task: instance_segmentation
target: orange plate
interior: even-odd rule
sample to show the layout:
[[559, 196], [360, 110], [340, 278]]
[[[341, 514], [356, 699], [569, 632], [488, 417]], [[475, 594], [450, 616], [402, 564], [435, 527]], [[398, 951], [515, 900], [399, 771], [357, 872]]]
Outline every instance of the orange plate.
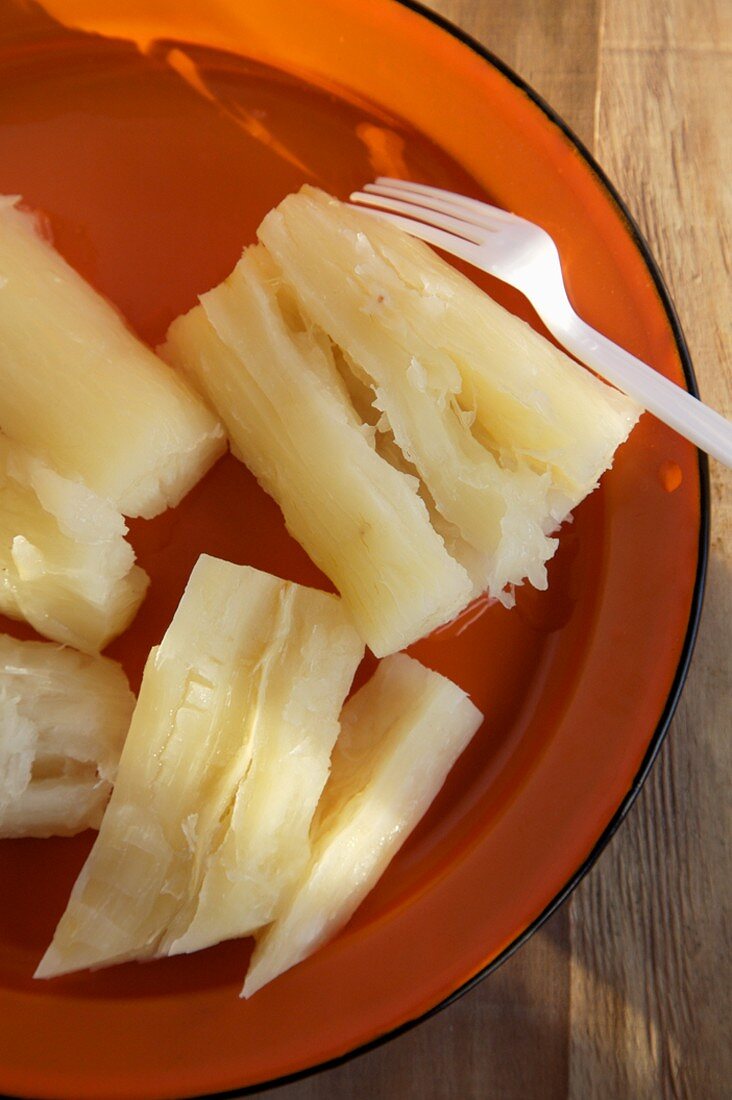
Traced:
[[[0, 844], [0, 1090], [19, 1096], [83, 1099], [177, 1097], [250, 1086], [306, 1070], [372, 1043], [426, 1014], [506, 956], [572, 888], [624, 814], [659, 747], [686, 672], [701, 599], [707, 512], [704, 470], [693, 447], [645, 416], [607, 478], [564, 531], [546, 594], [522, 590], [511, 613], [496, 606], [414, 647], [415, 654], [465, 687], [488, 717], [428, 815], [348, 927], [332, 944], [246, 1002], [238, 1000], [250, 943], [234, 942], [188, 957], [36, 983], [30, 978], [57, 921], [91, 838]], [[694, 385], [688, 356], [654, 262], [606, 180], [561, 122], [503, 65], [433, 17], [391, 0], [217, 0], [49, 0], [45, 7], [1, 2], [0, 192], [17, 192], [47, 216], [60, 250], [154, 343], [177, 313], [228, 273], [264, 213], [307, 178], [342, 196], [378, 173], [399, 174], [488, 198], [544, 225], [560, 244], [572, 297], [586, 319], [677, 382]], [[123, 660], [136, 687], [149, 646], [160, 639], [197, 554], [204, 550], [307, 583], [327, 583], [286, 535], [278, 512], [240, 465], [222, 461], [177, 511], [132, 527], [133, 543], [154, 584], [135, 625], [109, 652]], [[525, 303], [496, 283], [490, 291], [538, 325]]]

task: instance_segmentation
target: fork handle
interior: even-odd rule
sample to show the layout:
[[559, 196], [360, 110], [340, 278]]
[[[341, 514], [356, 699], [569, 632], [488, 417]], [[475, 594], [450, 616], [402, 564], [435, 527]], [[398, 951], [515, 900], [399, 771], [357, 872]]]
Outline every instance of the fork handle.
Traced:
[[554, 335], [573, 355], [628, 395], [663, 422], [728, 467], [732, 467], [732, 423], [698, 399], [598, 332], [575, 315], [564, 324], [558, 324], [547, 317], [542, 318]]

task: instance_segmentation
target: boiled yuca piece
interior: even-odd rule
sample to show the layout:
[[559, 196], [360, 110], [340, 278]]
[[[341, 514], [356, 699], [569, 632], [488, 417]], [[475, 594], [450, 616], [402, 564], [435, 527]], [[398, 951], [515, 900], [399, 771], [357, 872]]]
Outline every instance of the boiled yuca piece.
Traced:
[[127, 516], [152, 517], [180, 500], [225, 449], [224, 433], [218, 421], [181, 379], [130, 332], [114, 308], [94, 291], [37, 232], [33, 217], [16, 209], [17, 198], [2, 196], [0, 206], [0, 430], [39, 455], [62, 476], [81, 481]]
[[0, 435], [0, 613], [29, 622], [40, 634], [90, 653], [97, 652], [128, 626], [145, 594], [149, 580], [146, 573], [134, 564], [135, 554], [124, 538], [127, 529], [123, 517], [113, 506], [80, 483], [63, 478], [28, 451]]
[[348, 701], [341, 716], [342, 731], [334, 750], [331, 774], [312, 825], [313, 850], [309, 864], [283, 899], [274, 924], [259, 934], [242, 994], [247, 997], [326, 943], [344, 925], [373, 886], [434, 799], [453, 764], [482, 722], [482, 715], [457, 685], [401, 653], [381, 661], [373, 678]]
[[282, 508], [287, 528], [338, 588], [363, 638], [378, 656], [398, 650], [452, 618], [469, 600], [473, 589], [466, 572], [450, 557], [431, 524], [415, 480], [390, 466], [375, 450], [372, 429], [356, 414], [335, 360], [337, 348], [298, 312], [293, 296], [262, 247], [249, 249], [225, 283], [201, 297], [201, 304], [172, 324], [162, 355], [187, 372], [218, 410], [230, 433], [233, 448]]
[[0, 634], [0, 837], [28, 837], [69, 836], [99, 824], [115, 777], [118, 761], [135, 702], [121, 666], [107, 658], [86, 656], [48, 643], [16, 640]]
[[[414, 465], [440, 513], [488, 563], [483, 585], [499, 596], [507, 586], [521, 584], [527, 577], [538, 587], [545, 587], [544, 564], [557, 545], [546, 534], [551, 478], [514, 462], [505, 468], [472, 430], [472, 419], [457, 404], [463, 383], [457, 365], [442, 351], [435, 354], [420, 330], [422, 312], [428, 307], [418, 294], [413, 295], [412, 310], [399, 317], [397, 329], [379, 323], [379, 311], [390, 292], [379, 273], [360, 263], [361, 253], [372, 246], [361, 243], [350, 222], [342, 224], [337, 217], [341, 204], [333, 203], [320, 191], [311, 193], [326, 205], [325, 253], [316, 246], [315, 231], [308, 221], [310, 190], [288, 198], [266, 217], [258, 233], [300, 301], [302, 311], [321, 327], [364, 375], [373, 388], [374, 400], [403, 455]], [[349, 283], [363, 280], [367, 293], [352, 291]]]
[[42, 977], [164, 953], [176, 943], [182, 951], [195, 940], [201, 944], [244, 931], [252, 920], [269, 920], [279, 892], [308, 860], [310, 822], [328, 772], [328, 760], [339, 728], [338, 715], [364, 649], [338, 598], [203, 555], [194, 568], [182, 600], [160, 646], [151, 651], [113, 793], [97, 839], [36, 975]]
[[[442, 403], [455, 402], [471, 417], [475, 414], [482, 435], [503, 466], [549, 475], [552, 516], [558, 521], [593, 489], [642, 412], [634, 402], [595, 377], [487, 295], [422, 242], [309, 186], [297, 193], [289, 196], [263, 220], [258, 235], [296, 291], [304, 310], [370, 373], [399, 445], [414, 451], [414, 462], [431, 440], [419, 441], [403, 407], [407, 382], [418, 393], [430, 392]], [[423, 473], [445, 518], [456, 523], [430, 481], [433, 476]], [[531, 508], [524, 505], [528, 531]]]

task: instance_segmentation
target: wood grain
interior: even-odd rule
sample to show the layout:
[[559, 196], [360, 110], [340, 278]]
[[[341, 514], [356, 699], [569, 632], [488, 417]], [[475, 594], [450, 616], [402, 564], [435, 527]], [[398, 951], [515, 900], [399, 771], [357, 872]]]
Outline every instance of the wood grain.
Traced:
[[[599, 863], [561, 911], [491, 978], [432, 1020], [388, 1045], [328, 1073], [267, 1093], [279, 1100], [642, 1100], [653, 1098], [720, 1100], [732, 1094], [730, 943], [732, 865], [729, 787], [732, 774], [732, 665], [729, 658], [732, 617], [732, 477], [716, 466], [712, 469], [713, 535], [706, 604], [692, 671], [669, 738], [636, 806]], [[716, 0], [435, 0], [430, 6], [465, 29], [511, 65], [545, 97], [594, 151], [638, 219], [668, 282], [686, 333], [704, 398], [728, 415], [732, 415], [729, 309], [732, 157], [727, 119], [732, 95], [732, 5]]]
[[[691, 675], [666, 745], [636, 807], [615, 842], [574, 897], [571, 907], [570, 1097], [720, 1099], [732, 1095], [730, 945], [732, 871], [729, 785], [732, 762], [730, 627], [732, 620], [730, 475], [715, 464], [712, 470], [714, 504], [712, 552], [704, 615]], [[712, 0], [674, 0], [661, 4], [606, 0], [595, 145], [600, 160], [631, 205], [666, 276], [684, 327], [705, 399], [728, 414], [732, 411], [732, 374], [730, 370], [730, 144], [725, 125], [732, 88], [732, 36], [722, 20], [723, 5]]]
[[586, 144], [591, 145], [595, 127], [595, 106], [598, 87], [602, 0], [446, 0], [433, 0], [427, 5], [466, 31], [508, 64], [550, 103]]

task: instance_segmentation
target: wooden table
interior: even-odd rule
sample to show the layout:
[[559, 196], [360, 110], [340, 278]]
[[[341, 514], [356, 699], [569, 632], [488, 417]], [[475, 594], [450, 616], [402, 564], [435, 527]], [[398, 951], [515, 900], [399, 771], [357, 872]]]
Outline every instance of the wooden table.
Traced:
[[[705, 608], [690, 677], [665, 747], [628, 820], [571, 900], [500, 970], [441, 1014], [392, 1043], [332, 1071], [268, 1093], [275, 1100], [548, 1100], [569, 1097], [573, 1100], [719, 1100], [732, 1096], [730, 927], [732, 867], [729, 787], [732, 769], [732, 628], [732, 476], [712, 465], [712, 548]], [[722, 0], [433, 0], [432, 7], [472, 34], [511, 65], [549, 101], [591, 149], [627, 201], [660, 264], [681, 317], [704, 399], [731, 416], [730, 309], [732, 136], [725, 126], [732, 98], [732, 5]]]

